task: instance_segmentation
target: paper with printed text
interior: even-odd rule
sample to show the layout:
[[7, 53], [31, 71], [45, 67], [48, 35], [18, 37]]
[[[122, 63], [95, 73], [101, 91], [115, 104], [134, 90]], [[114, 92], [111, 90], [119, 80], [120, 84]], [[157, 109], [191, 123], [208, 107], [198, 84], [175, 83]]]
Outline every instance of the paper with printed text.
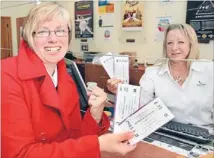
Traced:
[[104, 56], [103, 56], [99, 59], [102, 65], [109, 76], [111, 78], [117, 78], [122, 80], [124, 84], [125, 83], [128, 84], [129, 82], [129, 57], [127, 55], [113, 56], [112, 53], [108, 53]]
[[[128, 142], [133, 145], [137, 143], [149, 135], [168, 122], [174, 118], [174, 116], [162, 101], [158, 98], [155, 99], [143, 107], [139, 108], [140, 92], [140, 87], [138, 86], [119, 84], [116, 102], [114, 121], [114, 125], [113, 132], [116, 133], [127, 132], [131, 131], [134, 132], [135, 136]], [[133, 91], [135, 91], [134, 95]]]

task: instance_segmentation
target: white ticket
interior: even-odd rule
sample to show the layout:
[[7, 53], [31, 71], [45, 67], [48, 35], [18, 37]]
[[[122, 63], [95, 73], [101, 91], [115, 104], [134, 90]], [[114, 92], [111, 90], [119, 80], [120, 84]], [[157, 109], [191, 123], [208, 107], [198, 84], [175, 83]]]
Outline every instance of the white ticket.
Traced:
[[139, 109], [139, 104], [140, 92], [140, 88], [139, 86], [135, 86], [126, 84], [118, 84], [118, 87], [116, 99], [115, 111], [114, 120], [114, 133], [120, 132], [120, 128], [118, 128], [118, 124], [127, 117], [138, 109]]
[[114, 56], [113, 58], [112, 53], [107, 53], [107, 55], [103, 56], [99, 59], [105, 70], [111, 79], [112, 78], [114, 77]]
[[128, 117], [118, 124], [117, 131], [118, 132], [127, 131], [131, 131], [135, 133], [135, 136], [128, 142], [133, 145], [137, 143], [149, 135], [168, 122], [174, 118], [174, 116], [169, 110], [163, 102], [158, 98], [156, 98], [148, 104], [143, 107], [139, 109], [133, 113]]
[[114, 77], [120, 79], [125, 83], [128, 84], [129, 82], [129, 57], [127, 56], [115, 56], [114, 59]]
[[129, 82], [129, 57], [124, 55], [118, 56], [113, 56], [112, 53], [108, 53], [104, 56], [103, 56], [100, 58], [99, 59], [105, 70], [111, 79], [112, 78], [116, 78], [121, 79], [124, 83], [128, 84]]

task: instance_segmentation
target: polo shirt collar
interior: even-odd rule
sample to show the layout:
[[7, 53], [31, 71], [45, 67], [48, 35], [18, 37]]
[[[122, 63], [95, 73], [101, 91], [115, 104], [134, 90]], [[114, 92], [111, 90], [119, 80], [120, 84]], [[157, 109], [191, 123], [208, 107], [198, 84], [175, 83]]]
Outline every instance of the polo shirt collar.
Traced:
[[[204, 66], [203, 62], [208, 62], [208, 60], [197, 60], [199, 61], [195, 60], [197, 61], [191, 63], [190, 68], [190, 72], [192, 70], [200, 72], [203, 72], [204, 71], [204, 67], [203, 64]], [[160, 66], [160, 71], [159, 69], [158, 75], [162, 75], [167, 72], [169, 72], [168, 60], [167, 62], [163, 64]]]

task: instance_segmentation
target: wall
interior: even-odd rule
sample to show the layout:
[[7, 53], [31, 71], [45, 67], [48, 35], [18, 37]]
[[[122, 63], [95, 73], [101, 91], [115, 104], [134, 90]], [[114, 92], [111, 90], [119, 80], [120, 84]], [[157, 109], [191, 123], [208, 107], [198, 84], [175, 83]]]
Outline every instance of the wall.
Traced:
[[[146, 58], [157, 58], [161, 57], [162, 51], [162, 41], [155, 41], [155, 35], [156, 17], [165, 16], [172, 16], [172, 23], [184, 23], [186, 15], [186, 8], [187, 4], [186, 1], [177, 1], [175, 0], [171, 3], [164, 5], [158, 1], [143, 1], [144, 5], [144, 26], [141, 32], [125, 32], [121, 30], [122, 5], [122, 1], [115, 1], [115, 16], [113, 20], [114, 22], [114, 28], [108, 28], [111, 32], [111, 40], [105, 40], [103, 35], [105, 28], [98, 28], [98, 1], [94, 1], [94, 39], [88, 39], [89, 47], [89, 51], [110, 52], [121, 52], [126, 51], [137, 52], [137, 55], [139, 62], [143, 62]], [[30, 8], [35, 4], [28, 4], [10, 8], [1, 9], [1, 16], [12, 16], [13, 36], [13, 41], [14, 55], [16, 55], [17, 44], [16, 39], [16, 18], [26, 16]], [[214, 59], [214, 41], [210, 41], [210, 44], [200, 44], [201, 58], [210, 59]], [[63, 6], [69, 10], [72, 20], [74, 17], [74, 1], [64, 1], [60, 2]], [[71, 49], [77, 56], [81, 56], [80, 51], [80, 40], [73, 38], [72, 43]], [[136, 39], [136, 43], [124, 43], [126, 37], [132, 37]], [[3, 3], [9, 3], [4, 1]], [[19, 10], [19, 12], [16, 11]]]

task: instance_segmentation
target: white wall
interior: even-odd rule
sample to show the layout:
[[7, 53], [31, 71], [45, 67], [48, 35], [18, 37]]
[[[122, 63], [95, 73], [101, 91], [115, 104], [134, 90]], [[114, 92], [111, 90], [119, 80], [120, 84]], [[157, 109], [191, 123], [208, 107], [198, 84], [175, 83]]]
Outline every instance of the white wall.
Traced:
[[[94, 39], [88, 39], [89, 47], [89, 51], [110, 52], [121, 52], [126, 51], [137, 52], [139, 62], [143, 62], [147, 58], [156, 58], [161, 57], [162, 51], [162, 41], [155, 41], [155, 37], [156, 17], [165, 16], [172, 16], [172, 23], [185, 23], [186, 12], [186, 8], [187, 4], [186, 1], [178, 1], [174, 0], [173, 2], [165, 5], [162, 4], [158, 1], [145, 1], [140, 3], [144, 3], [144, 29], [140, 32], [125, 32], [121, 30], [122, 6], [122, 1], [115, 1], [115, 18], [113, 19], [114, 23], [114, 28], [108, 28], [111, 32], [111, 40], [105, 40], [104, 36], [104, 32], [105, 28], [98, 28], [98, 3], [96, 0], [94, 3]], [[13, 37], [13, 41], [14, 55], [16, 55], [17, 44], [16, 37], [16, 18], [26, 16], [29, 10], [33, 4], [29, 4], [27, 5], [23, 5], [16, 7], [1, 9], [1, 16], [11, 16], [12, 20], [13, 32], [12, 30]], [[214, 41], [210, 41], [210, 44], [200, 44], [201, 58], [214, 59]], [[64, 1], [60, 2], [63, 6], [69, 10], [72, 19], [74, 19], [74, 1]], [[79, 56], [80, 48], [80, 39], [76, 39], [73, 37], [71, 49], [74, 53]], [[128, 43], [124, 42], [127, 37], [131, 37], [136, 39], [136, 43]], [[6, 2], [0, 2], [3, 3], [8, 3]], [[19, 12], [16, 11], [19, 10]]]

